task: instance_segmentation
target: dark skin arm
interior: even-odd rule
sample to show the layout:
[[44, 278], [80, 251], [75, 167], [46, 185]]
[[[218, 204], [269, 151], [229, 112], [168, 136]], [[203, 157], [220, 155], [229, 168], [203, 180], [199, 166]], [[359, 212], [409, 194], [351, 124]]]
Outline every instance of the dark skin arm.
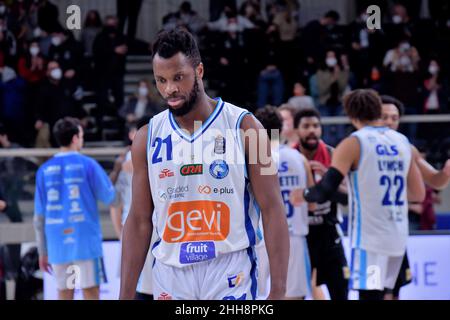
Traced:
[[441, 190], [447, 187], [450, 182], [450, 160], [447, 160], [442, 170], [437, 170], [422, 157], [420, 153], [416, 147], [412, 146], [413, 159], [416, 163], [422, 175], [424, 182], [431, 187], [438, 190]]
[[148, 126], [145, 126], [138, 131], [134, 140], [132, 148], [132, 160], [134, 168], [132, 182], [132, 201], [130, 211], [123, 230], [122, 249], [121, 281], [120, 294], [120, 299], [134, 299], [138, 279], [144, 265], [147, 254], [149, 250], [153, 227], [151, 219], [154, 207], [149, 185], [146, 149]]
[[264, 134], [257, 134], [257, 144], [254, 140], [249, 144], [249, 139], [245, 139], [245, 149], [248, 166], [248, 174], [253, 192], [261, 210], [265, 241], [269, 260], [271, 280], [271, 290], [268, 299], [283, 299], [286, 291], [287, 271], [289, 255], [289, 234], [277, 173], [276, 166], [270, 169], [272, 161], [268, 162], [271, 153], [269, 140], [266, 131], [260, 123], [252, 116], [246, 115], [241, 124], [241, 128], [245, 133], [248, 130], [255, 130]]

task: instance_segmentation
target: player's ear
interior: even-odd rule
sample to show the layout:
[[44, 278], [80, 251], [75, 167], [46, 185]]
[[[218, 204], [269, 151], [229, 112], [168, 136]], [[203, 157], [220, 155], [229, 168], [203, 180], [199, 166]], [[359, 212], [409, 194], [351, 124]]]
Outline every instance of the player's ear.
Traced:
[[202, 62], [200, 62], [198, 66], [196, 68], [197, 77], [200, 79], [203, 79], [204, 71], [204, 67]]

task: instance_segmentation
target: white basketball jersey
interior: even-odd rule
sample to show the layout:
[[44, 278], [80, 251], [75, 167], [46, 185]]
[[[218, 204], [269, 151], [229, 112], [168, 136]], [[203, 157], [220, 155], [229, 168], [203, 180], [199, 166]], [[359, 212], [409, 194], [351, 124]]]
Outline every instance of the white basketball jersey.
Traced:
[[361, 150], [359, 164], [357, 170], [350, 172], [348, 176], [349, 204], [349, 215], [350, 219], [349, 230], [352, 248], [359, 248], [391, 256], [399, 256], [405, 253], [408, 234], [408, 217], [407, 180], [411, 159], [411, 147], [409, 141], [404, 135], [385, 127], [365, 127], [352, 134], [358, 138]]
[[252, 192], [246, 170], [245, 152], [240, 133], [240, 124], [248, 111], [217, 99], [217, 104], [213, 112], [205, 122], [197, 127], [192, 135], [179, 127], [173, 115], [167, 110], [157, 115], [150, 121], [147, 154], [149, 178], [154, 207], [153, 218], [154, 229], [158, 235], [158, 239], [153, 247], [153, 255], [159, 261], [170, 266], [181, 267], [216, 258], [222, 254], [238, 251], [255, 245], [258, 240], [256, 234], [259, 218], [259, 208]]
[[308, 208], [307, 203], [304, 203], [299, 206], [294, 207], [289, 200], [291, 191], [295, 189], [305, 189], [307, 186], [307, 175], [304, 163], [304, 157], [296, 150], [282, 144], [279, 149], [279, 159], [278, 172], [279, 180], [282, 196], [284, 202], [286, 214], [290, 235], [299, 236], [306, 236], [309, 230], [308, 225]]

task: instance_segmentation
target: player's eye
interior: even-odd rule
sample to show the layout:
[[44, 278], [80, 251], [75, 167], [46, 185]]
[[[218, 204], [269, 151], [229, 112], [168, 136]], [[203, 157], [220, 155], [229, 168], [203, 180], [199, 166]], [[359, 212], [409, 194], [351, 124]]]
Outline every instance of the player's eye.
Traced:
[[176, 75], [174, 79], [176, 81], [181, 81], [183, 78], [183, 76], [181, 75]]
[[160, 79], [157, 79], [157, 83], [158, 82], [162, 84], [166, 82], [166, 80], [162, 78], [158, 78]]

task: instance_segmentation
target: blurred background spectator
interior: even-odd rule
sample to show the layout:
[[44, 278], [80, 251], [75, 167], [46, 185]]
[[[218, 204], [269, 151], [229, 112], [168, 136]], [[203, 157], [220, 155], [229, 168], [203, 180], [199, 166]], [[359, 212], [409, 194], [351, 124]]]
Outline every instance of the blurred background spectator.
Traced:
[[170, 29], [174, 28], [178, 26], [183, 26], [187, 29], [193, 34], [197, 36], [206, 26], [206, 20], [201, 17], [197, 12], [193, 10], [190, 2], [184, 1], [180, 6], [178, 11], [169, 13], [163, 17], [162, 22], [164, 30]]
[[125, 120], [127, 125], [130, 125], [141, 119], [145, 117], [152, 117], [158, 113], [162, 110], [157, 104], [151, 92], [151, 83], [147, 80], [140, 80], [138, 88], [136, 93], [128, 99], [128, 100], [122, 107], [119, 112], [119, 115]]
[[[139, 14], [142, 4], [142, 0], [136, 0], [132, 1], [126, 0], [117, 0], [118, 29], [119, 33], [126, 34], [128, 41], [130, 42], [135, 39], [137, 29], [137, 25]], [[125, 33], [125, 29], [125, 25], [127, 25], [127, 32]]]
[[296, 82], [293, 87], [293, 92], [292, 90], [293, 96], [288, 100], [288, 104], [294, 106], [298, 111], [305, 108], [314, 108], [315, 106], [314, 102], [311, 96], [307, 95], [306, 94], [306, 89], [304, 85], [300, 82]]
[[[102, 114], [117, 114], [118, 109], [123, 105], [124, 97], [124, 82], [126, 55], [128, 49], [125, 37], [118, 28], [118, 19], [114, 16], [108, 16], [105, 20], [105, 25], [103, 29], [96, 37], [93, 46], [93, 52], [95, 68], [95, 73], [97, 77], [98, 84], [97, 88], [98, 110], [97, 118], [99, 127], [102, 127]], [[109, 89], [113, 97], [113, 103], [109, 99]]]
[[[49, 61], [47, 68], [47, 75], [45, 80], [41, 83], [35, 103], [35, 114], [36, 118], [35, 127], [36, 131], [45, 131], [50, 130], [51, 133], [53, 127], [57, 120], [67, 116], [73, 116], [81, 119], [85, 117], [85, 113], [77, 101], [74, 96], [75, 93], [72, 79], [64, 77], [63, 71], [57, 61]], [[38, 137], [46, 136], [50, 136], [50, 145], [56, 147], [57, 145], [53, 135], [41, 133]], [[48, 145], [48, 141], [37, 140], [36, 146], [44, 147]]]

